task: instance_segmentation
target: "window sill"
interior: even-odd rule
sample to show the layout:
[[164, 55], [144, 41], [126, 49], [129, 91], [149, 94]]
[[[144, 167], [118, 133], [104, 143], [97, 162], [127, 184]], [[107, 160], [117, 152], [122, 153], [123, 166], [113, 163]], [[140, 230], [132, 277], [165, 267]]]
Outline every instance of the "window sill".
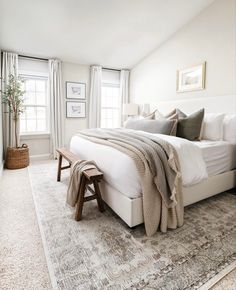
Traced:
[[50, 137], [50, 133], [48, 132], [44, 132], [46, 133], [26, 133], [20, 134], [20, 139], [22, 140], [37, 139], [49, 139]]

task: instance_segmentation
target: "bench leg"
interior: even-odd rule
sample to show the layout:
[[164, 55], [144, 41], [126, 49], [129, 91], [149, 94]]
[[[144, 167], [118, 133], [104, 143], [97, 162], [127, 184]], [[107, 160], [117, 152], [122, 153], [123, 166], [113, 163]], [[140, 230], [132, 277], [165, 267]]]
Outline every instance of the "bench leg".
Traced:
[[97, 196], [98, 209], [99, 207], [100, 212], [103, 212], [105, 210], [104, 207], [103, 201], [102, 199], [100, 190], [98, 181], [96, 180], [95, 179], [93, 183], [94, 185], [95, 192]]
[[57, 179], [58, 183], [61, 179], [61, 174], [62, 160], [62, 155], [61, 154], [59, 155], [58, 164]]
[[84, 201], [84, 196], [86, 188], [86, 179], [83, 174], [81, 178], [81, 183], [79, 187], [78, 198], [77, 204], [76, 205], [75, 220], [78, 221], [82, 219], [82, 212]]

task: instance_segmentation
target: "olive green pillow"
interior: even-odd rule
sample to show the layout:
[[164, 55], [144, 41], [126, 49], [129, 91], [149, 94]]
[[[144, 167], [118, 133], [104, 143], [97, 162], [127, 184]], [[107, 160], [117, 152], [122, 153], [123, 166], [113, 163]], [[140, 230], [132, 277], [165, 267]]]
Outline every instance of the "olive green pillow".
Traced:
[[176, 136], [179, 137], [187, 139], [191, 141], [194, 141], [199, 140], [201, 131], [202, 124], [204, 116], [204, 109], [202, 109], [188, 116], [182, 112], [178, 109], [176, 109], [176, 113], [177, 113], [179, 118], [178, 119], [177, 132]]

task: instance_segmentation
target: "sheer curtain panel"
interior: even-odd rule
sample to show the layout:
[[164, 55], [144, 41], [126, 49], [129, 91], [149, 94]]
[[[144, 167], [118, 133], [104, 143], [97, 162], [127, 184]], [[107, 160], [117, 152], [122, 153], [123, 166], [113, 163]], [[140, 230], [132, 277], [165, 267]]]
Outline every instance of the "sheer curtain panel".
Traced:
[[[123, 104], [129, 103], [129, 79], [130, 71], [128, 70], [121, 70], [120, 77], [120, 86], [121, 102], [121, 106], [122, 108]], [[121, 109], [121, 116], [122, 126], [125, 119], [125, 118]]]
[[102, 73], [102, 67], [100, 66], [91, 66], [90, 77], [90, 89], [89, 110], [89, 128], [97, 128], [101, 126], [101, 93]]
[[61, 65], [61, 61], [56, 59], [49, 59], [49, 85], [50, 107], [50, 116], [51, 138], [51, 153], [53, 158], [57, 158], [56, 149], [63, 146], [64, 146], [64, 124], [65, 120], [63, 95], [62, 86]]
[[[4, 91], [6, 86], [8, 83], [9, 75], [13, 74], [16, 78], [18, 75], [18, 56], [16, 53], [8, 52], [3, 52], [2, 55], [2, 90]], [[11, 113], [9, 111], [9, 107], [5, 104], [3, 104], [2, 113], [3, 111], [3, 145], [4, 155], [5, 155], [7, 147], [13, 147], [15, 143], [14, 144], [15, 139], [14, 132], [14, 124]], [[19, 136], [19, 125], [18, 127], [18, 138]]]

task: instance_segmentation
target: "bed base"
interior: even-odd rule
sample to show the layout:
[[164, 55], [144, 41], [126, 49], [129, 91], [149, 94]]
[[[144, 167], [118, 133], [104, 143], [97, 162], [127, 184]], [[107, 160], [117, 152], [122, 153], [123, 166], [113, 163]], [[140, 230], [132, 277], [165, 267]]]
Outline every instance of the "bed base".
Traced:
[[[130, 228], [143, 223], [142, 197], [137, 198], [133, 199], [129, 198], [115, 189], [107, 183], [103, 181], [101, 184], [101, 190], [103, 199], [108, 205]], [[188, 187], [183, 187], [183, 196], [184, 206], [187, 206], [225, 191], [236, 187], [236, 169], [234, 170], [210, 177], [206, 180], [198, 184]]]

